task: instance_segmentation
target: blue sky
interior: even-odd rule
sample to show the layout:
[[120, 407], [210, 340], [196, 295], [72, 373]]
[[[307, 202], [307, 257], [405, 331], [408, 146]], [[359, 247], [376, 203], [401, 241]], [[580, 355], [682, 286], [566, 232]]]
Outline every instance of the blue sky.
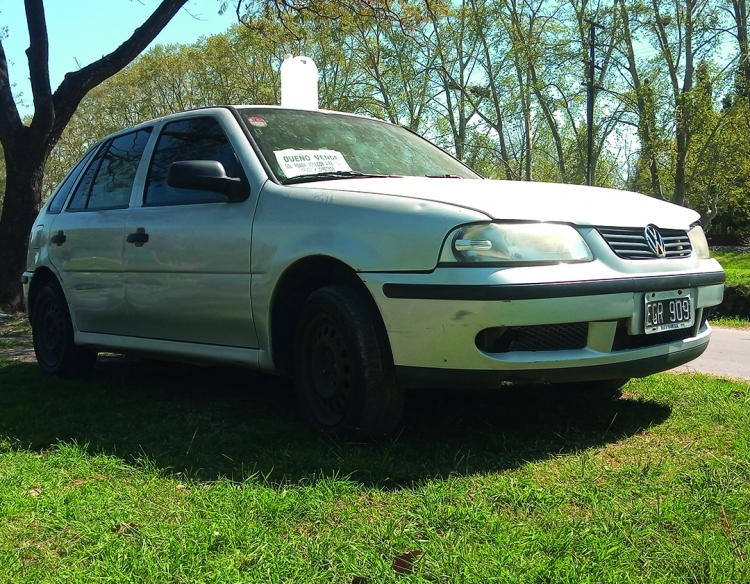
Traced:
[[[136, 28], [142, 24], [159, 4], [157, 0], [45, 0], [45, 11], [48, 29], [50, 49], [49, 65], [52, 88], [56, 89], [67, 72], [87, 65], [113, 50], [128, 38]], [[24, 117], [33, 113], [32, 99], [28, 77], [28, 63], [25, 53], [29, 43], [23, 0], [1, 0], [0, 5], [0, 28], [7, 27], [7, 37], [3, 39], [3, 45], [10, 68], [10, 77], [21, 113]], [[154, 44], [190, 43], [201, 37], [223, 32], [236, 22], [236, 15], [231, 9], [223, 15], [217, 15], [221, 3], [217, 0], [189, 0], [186, 6], [166, 27], [155, 40]]]

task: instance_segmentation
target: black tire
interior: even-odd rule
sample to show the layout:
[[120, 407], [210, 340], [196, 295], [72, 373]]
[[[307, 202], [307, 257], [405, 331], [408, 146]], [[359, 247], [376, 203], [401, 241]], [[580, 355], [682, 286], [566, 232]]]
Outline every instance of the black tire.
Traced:
[[44, 284], [35, 301], [32, 319], [32, 334], [35, 353], [39, 365], [43, 372], [64, 377], [76, 377], [88, 375], [93, 368], [98, 354], [87, 348], [77, 346], [74, 341], [74, 331], [67, 303], [61, 288], [55, 280]]
[[310, 295], [303, 306], [296, 330], [294, 359], [295, 381], [299, 402], [306, 417], [314, 428], [335, 437], [357, 440], [372, 440], [391, 434], [398, 425], [403, 409], [403, 392], [395, 383], [392, 358], [385, 332], [374, 309], [355, 289], [341, 284], [321, 288]]

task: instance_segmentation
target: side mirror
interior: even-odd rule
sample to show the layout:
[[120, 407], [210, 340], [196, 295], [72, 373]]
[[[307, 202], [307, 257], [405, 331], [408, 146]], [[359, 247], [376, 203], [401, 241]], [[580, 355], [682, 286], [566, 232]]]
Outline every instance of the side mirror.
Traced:
[[172, 163], [169, 169], [167, 180], [167, 184], [172, 187], [215, 192], [226, 195], [229, 202], [237, 202], [246, 200], [249, 193], [241, 178], [227, 177], [225, 169], [221, 162], [213, 160], [192, 160], [190, 161], [179, 161]]

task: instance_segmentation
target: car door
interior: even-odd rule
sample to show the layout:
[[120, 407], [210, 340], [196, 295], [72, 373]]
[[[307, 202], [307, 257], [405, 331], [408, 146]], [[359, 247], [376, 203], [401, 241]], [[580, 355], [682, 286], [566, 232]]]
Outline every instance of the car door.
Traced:
[[118, 136], [104, 143], [96, 153], [76, 184], [70, 201], [65, 209], [54, 217], [50, 230], [49, 258], [59, 275], [76, 326], [80, 331], [111, 334], [128, 334], [128, 321], [123, 282], [125, 228], [129, 202], [142, 156], [152, 131], [150, 127]]
[[250, 300], [250, 249], [253, 201], [229, 203], [225, 195], [203, 190], [175, 188], [167, 184], [167, 176], [172, 162], [192, 160], [215, 160], [222, 163], [228, 175], [247, 181], [234, 149], [218, 119], [210, 114], [190, 116], [167, 122], [159, 133], [146, 179], [141, 207], [132, 209], [127, 219], [126, 267], [125, 290], [133, 334], [143, 338], [250, 348], [257, 347]]

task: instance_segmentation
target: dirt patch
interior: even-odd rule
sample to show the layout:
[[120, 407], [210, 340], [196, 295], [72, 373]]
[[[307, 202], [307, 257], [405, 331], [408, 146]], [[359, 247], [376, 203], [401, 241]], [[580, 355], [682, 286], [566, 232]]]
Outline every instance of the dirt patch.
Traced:
[[0, 359], [27, 362], [36, 362], [34, 351], [32, 345], [27, 347], [18, 347], [10, 349], [0, 349]]
[[23, 314], [15, 315], [0, 314], [0, 358], [10, 360], [29, 362], [35, 362], [31, 332], [28, 322]]
[[[31, 328], [24, 314], [11, 315], [0, 313], [0, 359], [11, 361], [15, 361], [37, 363], [33, 347], [33, 342], [31, 334]], [[99, 352], [97, 361], [99, 365], [103, 364], [109, 367], [124, 364], [131, 367], [134, 362], [142, 361], [134, 357], [129, 357], [119, 354], [104, 352]]]

